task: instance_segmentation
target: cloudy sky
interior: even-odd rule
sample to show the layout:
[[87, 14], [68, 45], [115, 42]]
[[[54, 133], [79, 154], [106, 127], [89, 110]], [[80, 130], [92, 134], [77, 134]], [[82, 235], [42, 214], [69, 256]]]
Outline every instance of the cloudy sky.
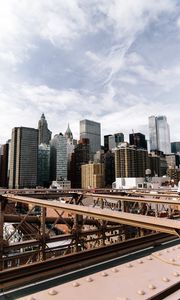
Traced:
[[171, 136], [171, 141], [180, 141], [180, 1], [176, 0], [71, 0], [0, 0], [0, 143], [4, 143], [11, 135], [11, 129], [16, 126], [36, 127], [40, 116], [44, 112], [50, 128], [54, 134], [65, 131], [69, 122], [75, 138], [79, 137], [79, 120], [86, 118], [102, 123], [102, 135], [117, 132], [124, 132], [125, 136], [129, 133], [139, 131], [148, 135], [148, 115], [166, 115], [170, 126]]

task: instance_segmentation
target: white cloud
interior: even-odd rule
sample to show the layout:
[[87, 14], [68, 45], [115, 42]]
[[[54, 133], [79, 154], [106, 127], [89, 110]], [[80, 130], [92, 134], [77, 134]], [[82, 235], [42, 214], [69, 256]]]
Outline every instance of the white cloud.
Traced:
[[[4, 139], [10, 137], [11, 128], [20, 125], [35, 127], [42, 112], [46, 114], [50, 128], [55, 133], [65, 130], [69, 121], [73, 130], [78, 137], [78, 124], [80, 119], [87, 118], [102, 121], [103, 134], [121, 130], [127, 133], [133, 129], [140, 130], [147, 121], [148, 114], [166, 114], [173, 125], [177, 120], [177, 109], [171, 102], [174, 118], [170, 115], [170, 106], [164, 105], [156, 98], [156, 104], [148, 92], [140, 93], [141, 84], [145, 82], [149, 89], [158, 87], [157, 93], [161, 96], [172, 90], [180, 84], [180, 68], [178, 64], [170, 66], [159, 66], [158, 61], [156, 66], [148, 62], [136, 45], [137, 40], [149, 30], [151, 38], [151, 25], [155, 26], [163, 16], [176, 14], [176, 1], [168, 0], [151, 1], [137, 0], [83, 0], [69, 0], [65, 1], [57, 0], [5, 0], [0, 0], [0, 62], [1, 66], [0, 83], [0, 127], [4, 129], [0, 139]], [[179, 136], [178, 130], [174, 129], [175, 136]], [[141, 49], [145, 45], [142, 41]]]

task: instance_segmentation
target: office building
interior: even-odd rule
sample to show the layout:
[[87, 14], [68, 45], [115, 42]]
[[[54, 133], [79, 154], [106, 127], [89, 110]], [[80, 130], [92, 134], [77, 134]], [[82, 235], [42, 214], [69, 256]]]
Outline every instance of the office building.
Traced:
[[80, 139], [89, 139], [90, 151], [90, 155], [92, 161], [93, 159], [93, 157], [96, 152], [101, 149], [101, 128], [100, 123], [84, 119], [86, 120], [80, 120]]
[[149, 169], [151, 170], [151, 174], [154, 178], [154, 176], [159, 177], [161, 173], [160, 162], [160, 156], [156, 154], [153, 152], [152, 152], [148, 155], [149, 163]]
[[17, 127], [12, 130], [11, 146], [10, 165], [9, 188], [31, 188], [36, 187], [37, 183], [37, 178], [38, 144], [38, 130], [33, 128], [21, 127]]
[[116, 178], [119, 177], [123, 178], [124, 177], [144, 177], [145, 175], [145, 171], [148, 167], [148, 153], [146, 150], [142, 149], [138, 149], [134, 146], [132, 146], [127, 143], [121, 143], [115, 150], [115, 174]]
[[147, 142], [145, 138], [145, 135], [141, 133], [137, 132], [139, 133], [135, 133], [129, 134], [129, 141], [130, 145], [133, 145], [140, 149], [144, 149], [147, 150]]
[[171, 145], [171, 152], [177, 154], [177, 153], [180, 154], [180, 142], [172, 142]]
[[45, 187], [49, 187], [50, 183], [50, 145], [42, 144], [40, 144], [38, 148], [38, 186]]
[[50, 143], [50, 165], [51, 181], [54, 181], [67, 180], [67, 170], [68, 164], [67, 145], [67, 140], [65, 136], [64, 137], [62, 133], [58, 134], [56, 134]]
[[72, 157], [72, 153], [74, 153], [74, 149], [77, 144], [77, 140], [73, 139], [73, 135], [69, 125], [69, 123], [66, 131], [64, 135], [66, 137], [67, 143], [67, 151], [68, 167], [68, 173], [67, 177], [69, 181], [70, 179], [70, 175], [71, 177], [70, 172], [71, 172], [70, 170], [70, 166]]
[[103, 188], [104, 186], [104, 164], [98, 163], [90, 163], [81, 166], [81, 176], [82, 180], [81, 183], [81, 187], [85, 189], [88, 188]]
[[110, 135], [105, 135], [104, 138], [104, 152], [106, 153], [109, 149], [109, 137], [113, 135], [108, 134]]
[[105, 187], [112, 187], [112, 184], [115, 180], [115, 154], [110, 151], [107, 151], [104, 155], [104, 164], [105, 180]]
[[2, 145], [0, 151], [1, 151], [0, 160], [0, 187], [8, 188], [8, 165], [9, 149], [9, 143], [7, 142], [6, 144]]
[[170, 136], [169, 125], [168, 125], [166, 116], [160, 116], [156, 117], [154, 116], [150, 116], [149, 119], [149, 131], [150, 149], [151, 151], [158, 150], [164, 152], [164, 154], [170, 154], [171, 152]]
[[48, 124], [46, 119], [44, 113], [43, 113], [40, 120], [39, 119], [38, 125], [38, 129], [39, 133], [38, 142], [40, 144], [49, 144], [51, 139], [51, 135], [52, 133], [48, 128]]
[[124, 134], [122, 133], [118, 133], [111, 135], [110, 137], [109, 135], [108, 142], [108, 149], [111, 150], [119, 145], [119, 143], [125, 142], [124, 141]]
[[70, 165], [70, 176], [71, 184], [72, 188], [81, 188], [81, 167], [84, 163], [85, 164], [89, 163], [90, 157], [90, 150], [89, 139], [84, 139], [80, 140], [75, 148], [73, 154], [72, 152], [72, 157]]

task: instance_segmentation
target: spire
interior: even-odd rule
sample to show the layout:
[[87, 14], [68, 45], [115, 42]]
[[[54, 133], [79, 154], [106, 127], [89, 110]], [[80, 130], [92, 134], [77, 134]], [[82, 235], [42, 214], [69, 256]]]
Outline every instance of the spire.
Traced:
[[69, 140], [72, 141], [73, 139], [73, 135], [69, 125], [69, 122], [68, 125], [67, 129], [65, 133], [65, 137]]

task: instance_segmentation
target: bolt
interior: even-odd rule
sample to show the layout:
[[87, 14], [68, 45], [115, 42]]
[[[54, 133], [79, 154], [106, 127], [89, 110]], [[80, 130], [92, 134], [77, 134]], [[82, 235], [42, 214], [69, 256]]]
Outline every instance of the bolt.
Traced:
[[140, 295], [145, 295], [145, 291], [143, 290], [139, 290], [136, 292]]
[[37, 299], [32, 296], [30, 296], [26, 299], [29, 300], [35, 300]]
[[152, 284], [149, 284], [148, 287], [150, 289], [156, 289], [156, 286]]
[[129, 300], [129, 298], [125, 297], [117, 297], [117, 300]]
[[172, 262], [175, 262], [175, 259], [174, 258], [170, 258], [171, 263]]
[[179, 273], [175, 271], [174, 273], [173, 271], [173, 275], [177, 277], [180, 276], [180, 274]]
[[55, 295], [59, 293], [54, 289], [52, 289], [48, 291], [49, 296], [50, 295]]
[[152, 256], [148, 256], [147, 258], [148, 260], [152, 260], [153, 259]]
[[87, 277], [86, 281], [88, 282], [92, 282], [93, 280], [93, 278], [91, 277]]
[[129, 268], [130, 268], [134, 266], [130, 263], [129, 263], [125, 266]]
[[141, 260], [138, 260], [139, 265], [140, 264], [141, 264], [145, 263]]
[[77, 287], [81, 285], [77, 282], [74, 282], [73, 285], [73, 287]]
[[105, 277], [109, 275], [105, 272], [103, 272], [102, 271], [101, 276]]
[[169, 278], [165, 277], [164, 277], [161, 279], [165, 282], [169, 282], [170, 281]]
[[114, 268], [113, 267], [112, 272], [116, 273], [120, 271], [116, 268]]

